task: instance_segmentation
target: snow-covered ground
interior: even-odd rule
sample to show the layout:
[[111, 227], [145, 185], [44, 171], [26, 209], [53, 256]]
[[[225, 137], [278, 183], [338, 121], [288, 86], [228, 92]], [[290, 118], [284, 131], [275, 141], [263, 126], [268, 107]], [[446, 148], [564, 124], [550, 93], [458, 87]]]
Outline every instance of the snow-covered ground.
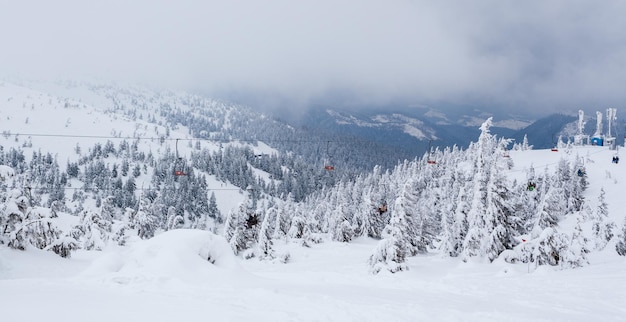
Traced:
[[[306, 249], [295, 243], [281, 242], [275, 244], [276, 251], [290, 254], [289, 264], [244, 259], [233, 255], [223, 238], [204, 231], [174, 230], [147, 240], [134, 239], [125, 247], [112, 247], [101, 252], [76, 252], [69, 261], [51, 253], [33, 249], [23, 252], [0, 247], [0, 315], [3, 321], [279, 321], [626, 321], [626, 258], [617, 255], [612, 242], [603, 251], [590, 254], [590, 265], [575, 269], [560, 270], [552, 267], [536, 267], [525, 264], [508, 264], [503, 261], [463, 263], [458, 258], [445, 258], [436, 253], [410, 258], [406, 272], [370, 275], [367, 260], [377, 242], [372, 239], [358, 239], [350, 243], [326, 242]], [[624, 163], [613, 164], [610, 159], [616, 152], [603, 147], [584, 147], [554, 152], [547, 150], [510, 152], [516, 166], [508, 174], [523, 181], [524, 169], [532, 164], [537, 171], [556, 165], [562, 156], [584, 155], [590, 185], [585, 194], [588, 202], [593, 206], [601, 188], [605, 189], [611, 218], [621, 227], [626, 201], [622, 196], [626, 174]]]
[[[602, 251], [589, 254], [590, 265], [569, 270], [520, 264], [474, 262], [465, 264], [456, 258], [446, 258], [435, 252], [408, 259], [409, 270], [394, 274], [383, 272], [377, 275], [370, 274], [367, 261], [377, 242], [370, 239], [358, 239], [350, 243], [325, 242], [305, 249], [295, 242], [279, 242], [274, 245], [278, 253], [290, 253], [288, 264], [235, 257], [223, 238], [204, 231], [173, 230], [149, 240], [131, 239], [126, 247], [111, 246], [103, 251], [78, 251], [68, 260], [51, 253], [34, 249], [19, 251], [0, 245], [0, 321], [260, 321], [626, 321], [626, 258], [616, 255], [613, 241]], [[102, 138], [75, 138], [76, 133], [92, 136], [131, 136], [156, 137], [166, 131], [163, 127], [128, 119], [102, 111], [110, 102], [87, 91], [77, 99], [68, 99], [59, 88], [52, 95], [8, 84], [0, 84], [0, 126], [11, 135], [0, 136], [1, 146], [23, 146], [30, 156], [28, 142], [32, 142], [33, 148], [52, 147], [62, 167], [66, 160], [77, 158], [75, 151], [77, 143], [86, 148]], [[508, 171], [508, 177], [524, 183], [527, 169], [532, 165], [537, 173], [556, 166], [561, 157], [583, 157], [590, 184], [585, 194], [587, 204], [595, 208], [600, 189], [605, 189], [610, 218], [621, 228], [625, 214], [626, 200], [623, 196], [626, 179], [626, 158], [619, 164], [610, 163], [615, 152], [605, 147], [576, 147], [570, 149], [509, 152], [515, 167]], [[245, 198], [235, 186], [208, 177], [208, 185], [215, 192], [222, 214], [226, 213]], [[158, 152], [167, 147], [149, 140], [141, 140], [141, 150]], [[559, 224], [564, 231], [571, 231], [576, 219], [572, 216]], [[275, 153], [271, 147], [261, 143], [253, 149], [258, 154]], [[47, 133], [73, 136], [71, 141], [67, 138], [27, 135]], [[0, 167], [0, 177], [12, 176], [12, 169]], [[171, 132], [173, 137], [185, 138], [186, 129]], [[182, 155], [190, 153], [187, 143], [179, 146]], [[203, 147], [218, 149], [209, 142], [202, 142]], [[175, 141], [169, 139], [170, 150]]]

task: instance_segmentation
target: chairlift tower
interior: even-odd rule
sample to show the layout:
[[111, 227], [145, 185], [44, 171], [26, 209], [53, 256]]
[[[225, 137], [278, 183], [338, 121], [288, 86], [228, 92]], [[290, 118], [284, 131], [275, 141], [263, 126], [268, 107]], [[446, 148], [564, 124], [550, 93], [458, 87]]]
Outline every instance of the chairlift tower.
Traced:
[[594, 135], [594, 137], [600, 137], [602, 136], [603, 126], [603, 115], [601, 112], [597, 111], [596, 113], [597, 119], [596, 131]]
[[607, 120], [608, 126], [608, 133], [606, 137], [606, 141], [609, 146], [613, 149], [614, 149], [615, 137], [612, 136], [611, 131], [613, 123], [617, 120], [616, 113], [616, 109], [614, 108], [608, 108], [606, 111]]
[[603, 118], [602, 120], [603, 114], [597, 110], [596, 114], [597, 118], [596, 131], [591, 139], [592, 145], [603, 146], [604, 144], [604, 138], [602, 133], [603, 129]]
[[586, 123], [584, 119], [584, 113], [583, 109], [578, 111], [579, 117], [577, 127], [577, 132], [575, 136], [574, 137], [574, 143], [577, 145], [581, 145], [588, 144], [589, 140], [589, 136], [584, 134], [584, 128]]

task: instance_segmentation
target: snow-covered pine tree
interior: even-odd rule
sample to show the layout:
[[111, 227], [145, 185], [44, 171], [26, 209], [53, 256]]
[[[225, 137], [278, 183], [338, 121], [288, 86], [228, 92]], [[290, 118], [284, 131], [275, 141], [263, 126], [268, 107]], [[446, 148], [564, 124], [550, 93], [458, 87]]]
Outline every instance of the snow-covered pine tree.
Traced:
[[12, 189], [7, 192], [5, 202], [0, 207], [0, 244], [5, 244], [12, 248], [24, 250], [26, 246], [26, 239], [24, 235], [24, 230], [20, 229], [26, 220], [26, 212], [28, 208], [28, 200], [18, 189]]
[[569, 246], [569, 238], [555, 229], [550, 227], [544, 229], [537, 239], [534, 241], [536, 246], [532, 252], [532, 258], [536, 265], [548, 265], [555, 266], [560, 264], [567, 251], [569, 251], [568, 244]]
[[617, 253], [621, 256], [626, 256], [626, 217], [624, 217], [624, 221], [623, 221], [621, 233], [619, 234], [617, 243], [616, 244], [616, 249]]
[[332, 211], [331, 216], [332, 217], [331, 222], [334, 224], [331, 226], [332, 232], [332, 239], [336, 241], [344, 242], [348, 242], [352, 240], [354, 233], [352, 229], [352, 226], [348, 218], [348, 213], [346, 205], [341, 203]]
[[209, 218], [213, 218], [217, 223], [222, 223], [223, 219], [219, 209], [218, 208], [216, 200], [215, 193], [211, 191], [211, 195], [209, 199], [208, 211], [207, 215]]
[[442, 217], [442, 228], [441, 245], [440, 250], [445, 254], [447, 254], [452, 257], [457, 257], [461, 252], [463, 248], [463, 242], [468, 229], [467, 219], [467, 215], [469, 211], [469, 205], [466, 192], [464, 188], [466, 184], [465, 180], [457, 180], [453, 188], [456, 192], [456, 197], [454, 200], [450, 200], [449, 204], [453, 205], [450, 210], [449, 214], [444, 213]]
[[606, 202], [605, 192], [603, 188], [602, 188], [598, 197], [598, 203], [592, 222], [592, 228], [595, 245], [595, 249], [600, 250], [604, 249], [609, 241], [614, 237], [613, 231], [616, 225], [608, 217], [608, 206]]
[[571, 176], [572, 179], [568, 187], [569, 193], [568, 205], [568, 209], [572, 212], [580, 211], [584, 202], [584, 198], [583, 193], [587, 188], [588, 184], [587, 179], [587, 175], [586, 170], [584, 166], [583, 158], [577, 156], [574, 162], [573, 166], [571, 170], [573, 174]]
[[[259, 233], [258, 248], [258, 258], [261, 260], [271, 260], [275, 258], [275, 252], [273, 248], [272, 233], [271, 228], [271, 224], [273, 220], [272, 216], [275, 216], [276, 211], [267, 211], [262, 222]], [[270, 207], [268, 210], [274, 208]]]
[[[238, 226], [240, 226], [239, 219], [237, 215], [237, 211], [231, 209], [226, 217], [224, 228], [224, 234], [223, 232], [224, 238], [228, 241], [230, 241], [234, 234]], [[238, 207], [242, 207], [241, 203]]]
[[115, 220], [113, 219], [118, 219], [117, 208], [115, 204], [115, 197], [113, 196], [108, 196], [104, 198], [103, 197], [101, 204], [100, 211], [100, 215], [104, 220], [109, 221], [109, 222]]
[[445, 189], [441, 172], [433, 167], [427, 167], [424, 171], [414, 170], [420, 174], [415, 175], [415, 180], [409, 180], [413, 196], [407, 194], [407, 200], [414, 199], [412, 208], [414, 209], [413, 216], [417, 229], [416, 233], [417, 239], [417, 251], [421, 253], [426, 253], [429, 247], [430, 249], [441, 231], [441, 220], [445, 206], [443, 199], [447, 197], [443, 195], [442, 189]]
[[[536, 236], [540, 234], [547, 228], [556, 226], [559, 219], [566, 213], [567, 209], [566, 200], [563, 198], [564, 194], [562, 187], [556, 184], [550, 184], [538, 205], [536, 214], [534, 220], [533, 235]], [[555, 180], [555, 175], [548, 180], [545, 180], [546, 182]]]
[[82, 248], [88, 250], [102, 250], [106, 245], [109, 239], [109, 234], [111, 231], [111, 227], [110, 223], [104, 221], [100, 216], [99, 212], [96, 212], [88, 210], [84, 210], [81, 214], [79, 225], [75, 227], [77, 228], [73, 234], [72, 232], [71, 236], [78, 239], [79, 237], [82, 244]]
[[353, 218], [354, 223], [353, 224], [354, 236], [357, 237], [366, 236], [372, 230], [371, 228], [372, 216], [376, 216], [373, 211], [372, 202], [370, 196], [370, 189], [364, 189], [361, 195], [356, 203], [355, 212]]
[[291, 224], [291, 216], [293, 215], [292, 211], [295, 206], [295, 202], [291, 194], [289, 194], [286, 200], [277, 204], [279, 210], [278, 210], [275, 224], [274, 235], [274, 239], [278, 239], [287, 238], [288, 234]]
[[129, 226], [128, 228], [128, 223], [125, 221], [119, 221], [114, 223], [112, 227], [112, 239], [120, 246], [125, 246], [128, 239], [129, 238], [128, 234]]
[[514, 224], [512, 214], [512, 203], [509, 199], [511, 195], [509, 191], [507, 182], [496, 159], [492, 162], [486, 189], [485, 218], [486, 226], [489, 233], [488, 237], [483, 242], [482, 247], [489, 260], [492, 261], [500, 255], [505, 249], [511, 249], [515, 244], [514, 237], [520, 234], [513, 228]]
[[24, 235], [28, 243], [39, 249], [45, 249], [53, 244], [59, 237], [61, 233], [60, 229], [53, 223], [50, 217], [50, 209], [39, 207], [29, 207], [27, 211], [26, 218], [21, 228], [24, 230]]
[[152, 211], [151, 206], [151, 201], [145, 196], [141, 196], [139, 203], [139, 207], [133, 218], [133, 225], [137, 230], [138, 236], [143, 239], [148, 239], [153, 237], [156, 231], [159, 227], [159, 223], [157, 215]]
[[589, 263], [587, 255], [590, 251], [588, 247], [589, 242], [585, 236], [582, 227], [584, 220], [582, 214], [579, 212], [576, 218], [577, 224], [574, 229], [571, 239], [569, 250], [563, 260], [566, 265], [573, 268], [582, 266]]
[[427, 245], [421, 235], [422, 228], [419, 221], [420, 217], [418, 213], [418, 197], [416, 194], [411, 181], [409, 181], [404, 186], [399, 196], [395, 201], [391, 209], [391, 216], [397, 216], [403, 219], [397, 222], [403, 225], [397, 226], [401, 231], [402, 235], [397, 235], [400, 243], [404, 243], [404, 248], [407, 256], [413, 256], [427, 251]]
[[[374, 275], [385, 269], [393, 273], [400, 271], [407, 270], [406, 260], [409, 250], [412, 246], [408, 240], [409, 230], [409, 224], [406, 215], [403, 211], [396, 211], [394, 205], [394, 210], [391, 211], [391, 217], [390, 222], [383, 232], [383, 238], [377, 245], [369, 259], [370, 270]], [[400, 205], [404, 203], [404, 197], [400, 196], [395, 203], [401, 209]]]
[[526, 133], [523, 138], [522, 143], [515, 143], [513, 146], [513, 150], [517, 150], [521, 151], [530, 150], [534, 147], [533, 146], [528, 144], [528, 141]]
[[379, 241], [368, 261], [370, 266], [370, 273], [376, 274], [385, 269], [392, 273], [408, 270], [408, 267], [405, 262], [406, 260], [406, 255], [400, 241], [392, 237], [387, 237]]
[[492, 118], [488, 118], [480, 127], [481, 133], [477, 142], [470, 145], [468, 151], [472, 160], [472, 169], [473, 177], [468, 182], [469, 201], [470, 207], [467, 215], [468, 229], [463, 245], [462, 257], [465, 262], [472, 257], [485, 255], [482, 247], [483, 239], [490, 235], [489, 227], [484, 216], [487, 210], [487, 188], [490, 175], [491, 165], [491, 157], [496, 146], [495, 138], [490, 133], [490, 128], [492, 124]]
[[257, 240], [258, 232], [258, 221], [263, 219], [251, 208], [251, 203], [249, 199], [241, 202], [235, 211], [231, 211], [227, 217], [224, 235], [229, 242], [235, 254], [237, 254], [243, 250], [250, 248]]
[[348, 186], [343, 180], [339, 185], [336, 195], [336, 204], [330, 214], [329, 225], [329, 229], [331, 233], [331, 238], [336, 241], [345, 242], [351, 241], [354, 236], [354, 233], [351, 222], [353, 214], [350, 209], [351, 205]]
[[170, 230], [179, 229], [183, 227], [184, 225], [184, 220], [183, 216], [181, 216], [173, 206], [168, 207], [167, 216], [167, 221], [166, 230]]
[[538, 206], [541, 200], [543, 193], [542, 194], [543, 187], [541, 186], [535, 188], [529, 189], [529, 183], [536, 183], [540, 180], [534, 175], [534, 168], [531, 167], [528, 172], [526, 181], [514, 185], [515, 195], [512, 200], [514, 212], [517, 222], [512, 224], [520, 234], [525, 234], [531, 232], [535, 225], [535, 220], [538, 210]]
[[62, 257], [67, 258], [71, 258], [71, 252], [78, 249], [79, 245], [77, 240], [69, 235], [62, 235], [52, 243], [49, 247], [50, 250]]
[[229, 243], [232, 249], [235, 254], [239, 254], [242, 250], [246, 249], [246, 239], [245, 235], [244, 228], [243, 226], [237, 226], [234, 231]]
[[291, 224], [291, 227], [288, 233], [289, 238], [294, 239], [299, 239], [303, 238], [306, 225], [306, 219], [299, 213], [293, 217]]

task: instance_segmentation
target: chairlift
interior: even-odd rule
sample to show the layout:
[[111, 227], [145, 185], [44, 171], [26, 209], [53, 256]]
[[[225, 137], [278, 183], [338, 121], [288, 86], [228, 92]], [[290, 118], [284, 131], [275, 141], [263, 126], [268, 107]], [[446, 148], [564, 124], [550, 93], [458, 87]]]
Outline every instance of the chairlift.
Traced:
[[324, 169], [327, 171], [331, 171], [335, 170], [334, 166], [331, 164], [330, 160], [331, 158], [329, 154], [329, 145], [330, 141], [327, 141], [326, 157]]
[[432, 140], [430, 140], [429, 143], [429, 151], [427, 159], [427, 164], [431, 164], [433, 165], [437, 163], [432, 156]]
[[555, 140], [555, 137], [553, 133], [552, 137], [552, 141], [554, 144], [553, 148], [551, 148], [551, 151], [554, 152], [558, 152], [558, 140]]
[[381, 215], [386, 212], [387, 212], [387, 204], [385, 200], [383, 199], [381, 199], [379, 203], [378, 210], [379, 214], [381, 214]]
[[176, 161], [174, 167], [174, 175], [177, 176], [184, 176], [188, 175], [186, 174], [183, 168], [184, 164], [182, 159], [183, 158], [179, 156], [178, 149], [178, 143], [179, 139], [176, 139]]

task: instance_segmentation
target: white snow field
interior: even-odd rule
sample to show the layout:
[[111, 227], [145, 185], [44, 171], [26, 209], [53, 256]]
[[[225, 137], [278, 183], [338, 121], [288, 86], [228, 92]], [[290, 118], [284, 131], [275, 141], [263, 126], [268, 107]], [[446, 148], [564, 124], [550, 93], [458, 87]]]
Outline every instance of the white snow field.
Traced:
[[[68, 260], [51, 253], [32, 249], [20, 252], [0, 245], [0, 311], [1, 321], [256, 321], [626, 321], [626, 258], [616, 254], [613, 241], [602, 251], [589, 254], [590, 264], [581, 268], [563, 270], [553, 267], [510, 264], [498, 259], [494, 263], [480, 262], [465, 263], [457, 258], [446, 258], [435, 252], [408, 259], [409, 270], [394, 274], [383, 272], [377, 275], [370, 274], [367, 260], [377, 241], [369, 239], [358, 239], [350, 243], [325, 242], [306, 249], [295, 243], [283, 242], [274, 245], [278, 252], [289, 252], [291, 256], [287, 264], [235, 257], [224, 239], [209, 232], [193, 230], [174, 230], [148, 240], [132, 239], [126, 247], [112, 246], [104, 251], [78, 251]], [[626, 176], [623, 163], [611, 164], [612, 151], [605, 147], [577, 147], [557, 152], [546, 150], [510, 152], [516, 166], [509, 173], [511, 178], [524, 175], [523, 169], [533, 164], [536, 170], [554, 166], [561, 157], [585, 156], [590, 185], [585, 195], [592, 208], [601, 188], [605, 190], [611, 218], [621, 227], [626, 206], [626, 198], [622, 198]], [[565, 229], [573, 221], [567, 218], [559, 224]]]

